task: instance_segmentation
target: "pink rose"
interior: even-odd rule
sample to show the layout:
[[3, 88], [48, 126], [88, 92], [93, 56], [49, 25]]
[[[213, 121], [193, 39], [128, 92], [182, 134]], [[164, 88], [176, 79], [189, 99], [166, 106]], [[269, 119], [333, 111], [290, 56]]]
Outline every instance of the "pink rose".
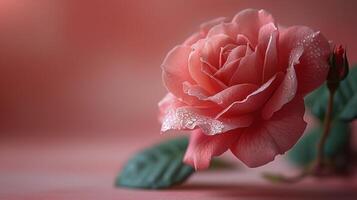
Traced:
[[193, 130], [184, 161], [198, 169], [203, 169], [208, 167], [213, 156], [217, 156], [230, 149], [232, 153], [249, 167], [257, 167], [272, 161], [276, 155], [284, 153], [296, 143], [304, 131], [306, 124], [303, 118], [305, 111], [303, 97], [324, 82], [328, 71], [328, 57], [330, 53], [330, 47], [328, 42], [320, 33], [304, 26], [282, 27], [278, 26], [271, 15], [263, 10], [248, 9], [240, 12], [230, 21], [220, 18], [201, 25], [201, 30], [170, 51], [163, 62], [162, 66], [164, 83], [169, 93], [159, 104], [162, 124], [162, 132], [170, 130]]

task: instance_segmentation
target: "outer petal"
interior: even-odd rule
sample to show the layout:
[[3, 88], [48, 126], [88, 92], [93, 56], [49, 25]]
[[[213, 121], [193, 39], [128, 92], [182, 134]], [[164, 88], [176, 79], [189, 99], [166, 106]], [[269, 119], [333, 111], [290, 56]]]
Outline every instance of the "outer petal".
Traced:
[[298, 94], [306, 94], [321, 85], [325, 81], [328, 71], [328, 60], [330, 53], [330, 47], [328, 42], [322, 34], [318, 32], [315, 32], [311, 29], [307, 27], [301, 26], [296, 26], [281, 30], [280, 37], [279, 50], [280, 54], [279, 57], [282, 58], [280, 67], [289, 62], [285, 59], [290, 57], [286, 54], [292, 51], [300, 46], [305, 50], [300, 60], [300, 64], [296, 66], [296, 71], [298, 82]]
[[228, 36], [232, 38], [232, 39], [236, 39], [236, 36], [238, 32], [238, 25], [235, 23], [222, 23], [213, 27], [210, 30], [207, 34], [207, 37], [211, 37], [215, 35], [223, 34]]
[[241, 115], [238, 117], [226, 119], [215, 119], [212, 113], [216, 113], [218, 110], [213, 109], [215, 108], [205, 110], [203, 109], [197, 109], [190, 107], [183, 106], [181, 107], [176, 107], [174, 106], [168, 109], [162, 119], [162, 124], [161, 131], [164, 132], [171, 130], [192, 130], [196, 128], [200, 128], [205, 134], [210, 135], [214, 135], [222, 133], [239, 128], [248, 127], [253, 121], [253, 115]]
[[248, 37], [250, 42], [251, 42], [254, 47], [258, 44], [258, 40], [259, 29], [266, 24], [270, 23], [274, 23], [274, 19], [273, 19], [272, 15], [264, 10], [248, 9], [247, 9], [240, 12], [233, 18], [232, 22], [234, 22], [238, 24], [238, 28], [239, 32], [240, 33]]
[[170, 93], [167, 93], [164, 98], [158, 103], [159, 111], [159, 121], [162, 123], [164, 117], [167, 111], [172, 107], [177, 107], [176, 104], [178, 104], [177, 98], [175, 96]]
[[163, 80], [164, 84], [168, 91], [177, 97], [181, 99], [186, 103], [191, 105], [198, 101], [193, 97], [191, 97], [184, 93], [183, 88], [183, 82], [194, 82], [190, 76], [188, 69], [188, 61], [189, 55], [191, 51], [191, 48], [187, 46], [177, 46], [168, 53], [161, 66], [162, 70], [163, 70], [162, 75]]
[[193, 34], [184, 41], [182, 45], [190, 46], [192, 45], [201, 39], [205, 37], [205, 34], [199, 33], [201, 32], [197, 32]]
[[200, 31], [194, 34], [184, 41], [183, 45], [187, 45], [190, 46], [195, 43], [199, 40], [205, 38], [208, 32], [213, 26], [223, 23], [226, 19], [225, 17], [221, 17], [214, 19], [204, 23], [200, 25]]
[[300, 96], [287, 104], [268, 121], [257, 122], [256, 126], [251, 126], [243, 131], [239, 138], [234, 142], [230, 148], [234, 155], [248, 166], [251, 167], [257, 167], [265, 164], [273, 160], [276, 155], [284, 153], [292, 147], [302, 135], [306, 127], [306, 123], [303, 119], [305, 108], [303, 98]]
[[199, 128], [191, 133], [190, 141], [186, 153], [184, 157], [184, 162], [192, 166], [197, 170], [200, 170], [208, 168], [211, 160], [213, 156], [218, 156], [225, 152], [238, 137], [239, 133], [225, 133], [217, 135], [211, 136], [205, 135]]
[[220, 18], [216, 18], [207, 22], [201, 24], [200, 27], [201, 32], [207, 34], [210, 30], [213, 27], [219, 24], [222, 24], [225, 20], [226, 22], [226, 18], [224, 17], [218, 17]]

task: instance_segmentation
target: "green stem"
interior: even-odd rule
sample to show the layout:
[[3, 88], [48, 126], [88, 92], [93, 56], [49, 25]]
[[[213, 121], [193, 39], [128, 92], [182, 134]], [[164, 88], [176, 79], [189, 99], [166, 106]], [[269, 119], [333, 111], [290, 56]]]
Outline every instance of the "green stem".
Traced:
[[332, 120], [333, 102], [334, 96], [336, 91], [338, 87], [338, 83], [330, 84], [328, 83], [329, 92], [329, 96], [327, 109], [324, 121], [324, 129], [321, 137], [319, 142], [317, 146], [317, 156], [316, 160], [314, 164], [307, 168], [299, 174], [295, 176], [291, 176], [289, 177], [279, 174], [270, 174], [268, 173], [264, 174], [264, 178], [265, 178], [273, 182], [284, 183], [293, 183], [298, 182], [307, 176], [313, 175], [317, 176], [321, 174], [324, 170], [326, 166], [326, 160], [324, 152], [325, 145], [330, 132]]
[[333, 102], [334, 97], [336, 89], [337, 88], [330, 88], [328, 103], [327, 109], [324, 121], [324, 128], [323, 133], [321, 137], [317, 147], [316, 170], [318, 170], [324, 167], [325, 161], [326, 161], [324, 153], [325, 146], [331, 127], [332, 120]]

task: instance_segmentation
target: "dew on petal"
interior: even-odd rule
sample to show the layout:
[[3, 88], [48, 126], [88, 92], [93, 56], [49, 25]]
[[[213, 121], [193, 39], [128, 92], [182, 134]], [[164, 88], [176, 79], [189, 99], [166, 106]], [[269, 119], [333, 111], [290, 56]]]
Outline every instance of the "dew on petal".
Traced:
[[161, 130], [163, 132], [165, 132], [169, 130], [185, 130], [190, 129], [190, 130], [194, 129], [198, 127], [202, 129], [203, 132], [209, 135], [213, 135], [218, 134], [224, 132], [224, 128], [225, 128], [224, 124], [220, 121], [213, 118], [208, 117], [200, 115], [194, 112], [184, 108], [179, 108], [175, 109], [170, 109], [167, 113], [163, 119]]
[[310, 65], [315, 66], [317, 70], [322, 72], [326, 71], [325, 68], [328, 67], [324, 61], [320, 59], [327, 54], [326, 49], [322, 49], [321, 41], [318, 36], [321, 32], [316, 32], [310, 35], [309, 35], [302, 40], [303, 41], [298, 42], [298, 46], [302, 46], [302, 47], [307, 50], [305, 51], [306, 55], [306, 64]]

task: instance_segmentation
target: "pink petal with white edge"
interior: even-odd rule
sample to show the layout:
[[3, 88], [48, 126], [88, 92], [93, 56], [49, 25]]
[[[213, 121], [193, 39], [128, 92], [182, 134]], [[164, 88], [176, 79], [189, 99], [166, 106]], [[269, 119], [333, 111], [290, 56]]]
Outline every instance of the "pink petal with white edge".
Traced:
[[209, 96], [208, 92], [198, 85], [193, 85], [188, 82], [184, 82], [183, 84], [183, 88], [185, 93], [191, 96], [193, 96], [200, 100], [204, 100]]
[[230, 149], [234, 155], [249, 167], [258, 167], [273, 161], [276, 155], [283, 154], [288, 150], [296, 143], [303, 133], [306, 127], [306, 123], [303, 119], [305, 108], [303, 98], [300, 96], [287, 104], [269, 120], [259, 122], [255, 125], [245, 129], [237, 140], [232, 145]]
[[236, 101], [240, 101], [244, 99], [250, 94], [259, 88], [258, 87], [258, 86], [254, 84], [244, 83], [246, 84], [240, 84], [232, 86], [210, 97], [207, 99], [216, 103], [222, 107], [225, 108], [231, 104]]
[[297, 92], [298, 83], [295, 71], [295, 65], [299, 63], [299, 59], [303, 53], [303, 49], [301, 47], [293, 50], [290, 55], [290, 63], [285, 75], [284, 79], [267, 103], [265, 105], [262, 111], [262, 115], [263, 119], [269, 119], [274, 113], [275, 112], [281, 109], [284, 105], [292, 100], [295, 96]]
[[[330, 46], [328, 42], [324, 36], [319, 32], [315, 32], [311, 29], [307, 27], [301, 26], [296, 26], [285, 29], [282, 29], [280, 34], [279, 45], [280, 58], [289, 58], [286, 52], [290, 52], [300, 46], [304, 49], [304, 52], [300, 59], [300, 64], [295, 67], [298, 83], [298, 93], [305, 95], [319, 86], [325, 81], [328, 71], [329, 67], [328, 63], [328, 59], [331, 52]], [[285, 64], [289, 61], [281, 59], [279, 66], [283, 66]]]
[[184, 162], [192, 166], [197, 170], [201, 170], [206, 169], [209, 167], [212, 157], [220, 155], [228, 150], [232, 143], [238, 138], [239, 134], [238, 132], [234, 133], [225, 133], [213, 136], [205, 135], [199, 128], [191, 133], [191, 138], [190, 136], [189, 144], [184, 157]]
[[263, 68], [263, 82], [265, 82], [270, 79], [273, 75], [282, 70], [279, 66], [278, 59], [278, 51], [277, 46], [278, 36], [278, 32], [276, 31], [271, 34], [268, 44], [265, 54], [265, 56]]
[[271, 96], [276, 89], [280, 82], [281, 82], [283, 74], [281, 73], [277, 73], [277, 74], [259, 88], [250, 94], [243, 100], [234, 102], [229, 106], [218, 114], [216, 118], [238, 116], [244, 114], [253, 112], [260, 109], [267, 101]]
[[213, 102], [207, 100], [209, 99], [207, 99], [209, 95], [208, 92], [198, 85], [193, 85], [188, 82], [184, 82], [183, 85], [183, 89], [186, 94], [192, 97], [196, 98], [197, 102], [200, 102], [195, 105], [195, 107], [203, 108], [207, 108], [214, 107], [217, 105]]
[[214, 103], [219, 106], [224, 108], [228, 106], [235, 101], [239, 101], [244, 99], [245, 98], [250, 94], [259, 88], [258, 87], [257, 85], [246, 83], [248, 84], [243, 84], [235, 85], [223, 90], [220, 92], [212, 96], [209, 96], [207, 92], [197, 85], [191, 85], [190, 83], [186, 82], [184, 84], [184, 91], [189, 95], [194, 96], [198, 99], [202, 101], [202, 105], [199, 106], [202, 107], [208, 107]]
[[274, 32], [278, 32], [278, 28], [276, 27], [274, 23], [268, 23], [260, 28], [258, 38], [259, 43], [262, 47], [262, 48], [264, 51], [267, 47], [271, 37]]

